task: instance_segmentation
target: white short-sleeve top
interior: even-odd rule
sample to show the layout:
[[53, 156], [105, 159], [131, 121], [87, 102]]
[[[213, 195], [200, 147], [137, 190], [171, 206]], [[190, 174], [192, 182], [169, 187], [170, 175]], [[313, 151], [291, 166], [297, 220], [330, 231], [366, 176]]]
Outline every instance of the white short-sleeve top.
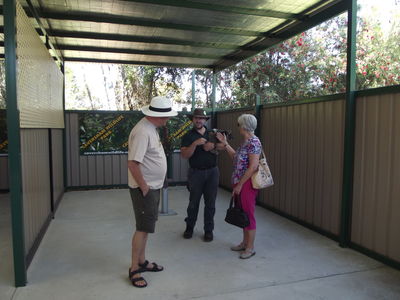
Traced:
[[[156, 126], [149, 121], [144, 116], [136, 125], [132, 130], [129, 137], [128, 152], [128, 160], [136, 161], [140, 163], [141, 171], [144, 179], [151, 189], [160, 189], [163, 185], [167, 170], [167, 163], [165, 154]], [[135, 188], [139, 187], [128, 168], [128, 187]]]

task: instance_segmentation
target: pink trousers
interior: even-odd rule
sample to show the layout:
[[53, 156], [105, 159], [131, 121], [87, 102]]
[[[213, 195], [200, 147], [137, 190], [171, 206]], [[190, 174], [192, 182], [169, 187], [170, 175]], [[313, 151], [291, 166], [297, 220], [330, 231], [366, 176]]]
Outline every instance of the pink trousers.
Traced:
[[249, 226], [245, 227], [244, 230], [255, 230], [256, 228], [255, 212], [256, 198], [258, 194], [258, 190], [253, 188], [251, 181], [251, 179], [249, 179], [243, 184], [240, 195], [240, 203], [242, 208], [247, 214], [249, 218], [250, 223]]

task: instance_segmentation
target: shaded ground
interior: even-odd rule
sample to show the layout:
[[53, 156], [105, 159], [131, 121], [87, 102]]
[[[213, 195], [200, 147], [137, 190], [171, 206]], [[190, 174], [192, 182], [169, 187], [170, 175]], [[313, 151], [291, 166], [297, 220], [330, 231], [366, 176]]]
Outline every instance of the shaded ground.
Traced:
[[158, 273], [143, 273], [149, 285], [145, 290], [132, 287], [127, 278], [127, 272], [130, 261], [130, 243], [134, 221], [128, 190], [81, 191], [66, 193], [57, 213], [28, 272], [29, 286], [17, 289], [13, 299], [17, 300], [70, 299], [200, 299], [314, 299], [400, 299], [400, 272], [384, 265], [350, 249], [342, 249], [333, 241], [259, 207], [255, 210], [258, 226], [256, 242], [256, 255], [248, 260], [238, 260], [238, 254], [229, 250], [231, 245], [240, 241], [241, 231], [223, 221], [230, 194], [220, 189], [217, 204], [215, 239], [210, 244], [202, 241], [202, 214], [200, 214], [194, 237], [186, 241], [182, 237], [188, 194], [184, 187], [174, 187], [169, 190], [169, 207], [178, 215], [159, 217], [156, 233], [150, 236], [148, 245], [147, 258], [165, 266], [165, 271]]

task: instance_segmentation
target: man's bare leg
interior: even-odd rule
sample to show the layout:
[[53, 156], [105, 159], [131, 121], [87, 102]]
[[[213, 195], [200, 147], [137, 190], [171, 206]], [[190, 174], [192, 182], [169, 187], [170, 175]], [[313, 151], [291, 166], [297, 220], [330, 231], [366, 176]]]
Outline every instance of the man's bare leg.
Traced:
[[[135, 231], [135, 232], [132, 238], [132, 260], [130, 270], [134, 271], [139, 269], [139, 265], [140, 259], [144, 259], [145, 255], [145, 251], [148, 233], [139, 231]], [[138, 274], [133, 275], [133, 278], [137, 278], [142, 276], [139, 272]], [[145, 281], [138, 281], [137, 284], [141, 285], [145, 285]]]
[[145, 252], [148, 238], [148, 234], [146, 233], [143, 239], [144, 247], [143, 246], [139, 254], [139, 255], [138, 259], [139, 258], [138, 262], [141, 264], [143, 264], [144, 263], [146, 259], [145, 256]]

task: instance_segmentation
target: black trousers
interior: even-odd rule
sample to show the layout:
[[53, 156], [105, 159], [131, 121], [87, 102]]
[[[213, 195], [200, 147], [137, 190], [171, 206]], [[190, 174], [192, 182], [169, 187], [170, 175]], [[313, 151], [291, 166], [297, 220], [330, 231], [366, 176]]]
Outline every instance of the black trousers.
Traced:
[[204, 196], [204, 231], [213, 231], [214, 227], [215, 204], [219, 182], [219, 170], [217, 166], [206, 170], [201, 170], [190, 168], [188, 174], [188, 187], [190, 192], [189, 203], [187, 210], [187, 217], [185, 220], [188, 227], [194, 228], [196, 223], [198, 214], [201, 197]]

